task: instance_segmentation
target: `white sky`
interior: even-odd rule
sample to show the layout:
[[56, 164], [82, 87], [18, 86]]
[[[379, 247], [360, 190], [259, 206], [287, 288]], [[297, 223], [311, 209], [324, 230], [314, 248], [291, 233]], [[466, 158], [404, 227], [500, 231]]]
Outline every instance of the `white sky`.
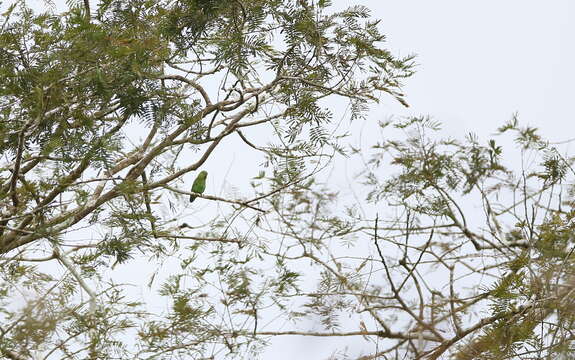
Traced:
[[[405, 92], [412, 107], [408, 114], [428, 114], [445, 124], [444, 128], [454, 131], [473, 131], [487, 135], [518, 111], [523, 123], [540, 127], [545, 135], [561, 140], [572, 136], [568, 130], [574, 129], [572, 114], [575, 53], [575, 2], [568, 0], [540, 1], [526, 0], [498, 1], [494, 0], [474, 1], [441, 0], [431, 1], [419, 0], [389, 1], [364, 0], [357, 2], [372, 8], [374, 17], [382, 19], [382, 31], [387, 35], [390, 48], [400, 54], [417, 53], [418, 73], [406, 82]], [[397, 113], [400, 107], [390, 107], [384, 110]], [[348, 1], [336, 1], [335, 4], [346, 4]]]
[[[372, 9], [374, 18], [382, 19], [381, 30], [388, 38], [388, 48], [395, 54], [407, 55], [413, 53], [417, 54], [417, 73], [405, 82], [404, 88], [410, 108], [406, 109], [388, 98], [372, 110], [366, 123], [360, 125], [362, 144], [370, 143], [376, 139], [368, 129], [376, 122], [392, 116], [429, 115], [443, 123], [444, 134], [460, 138], [471, 131], [477, 133], [483, 143], [517, 111], [521, 125], [539, 126], [542, 135], [555, 142], [575, 138], [575, 118], [573, 114], [575, 74], [575, 3], [571, 0], [544, 1], [524, 0], [499, 1], [495, 0], [473, 1], [449, 0], [405, 0], [401, 1], [379, 0], [348, 1], [336, 0], [333, 5], [340, 8], [356, 4], [364, 5]], [[335, 347], [341, 348], [350, 343], [350, 353], [356, 355], [365, 345], [365, 353], [373, 352], [373, 347], [362, 340], [309, 338], [282, 338], [275, 341], [262, 358], [279, 360], [298, 359], [328, 359], [334, 352]], [[333, 168], [345, 167], [346, 183], [354, 177], [354, 164], [344, 161]]]

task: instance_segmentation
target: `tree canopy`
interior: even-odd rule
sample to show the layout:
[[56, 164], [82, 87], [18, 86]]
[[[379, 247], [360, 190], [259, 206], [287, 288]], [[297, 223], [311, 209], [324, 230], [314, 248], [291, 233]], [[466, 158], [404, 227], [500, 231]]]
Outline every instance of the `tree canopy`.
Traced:
[[[371, 105], [383, 100], [408, 105], [401, 90], [402, 82], [413, 74], [414, 56], [398, 57], [388, 50], [378, 22], [363, 5], [335, 12], [328, 0], [242, 0], [104, 1], [91, 9], [89, 2], [70, 1], [60, 14], [47, 3], [44, 12], [33, 11], [23, 0], [7, 4], [0, 20], [0, 340], [0, 354], [11, 359], [169, 359], [256, 359], [277, 336], [339, 337], [347, 344], [362, 344], [359, 352], [334, 349], [333, 359], [437, 358], [450, 355], [458, 359], [551, 358], [572, 352], [574, 271], [571, 170], [572, 159], [561, 155], [531, 127], [521, 127], [515, 118], [499, 130], [500, 135], [514, 134], [522, 156], [531, 162], [519, 171], [505, 164], [504, 149], [493, 138], [485, 142], [472, 135], [461, 141], [437, 137], [438, 122], [422, 117], [380, 124], [384, 138], [369, 148], [355, 148], [346, 143], [338, 106], [344, 100], [348, 121], [365, 121]], [[233, 174], [251, 179], [251, 191], [215, 196], [208, 184], [202, 192], [190, 191], [193, 179], [209, 163], [221, 163], [230, 152], [247, 159], [254, 153], [262, 160], [256, 174]], [[366, 166], [354, 182], [368, 195], [351, 204], [318, 177], [337, 155], [355, 159]], [[136, 282], [147, 284], [153, 295], [137, 297], [119, 275], [124, 271]], [[206, 211], [207, 222], [194, 221], [185, 214]], [[199, 204], [219, 204], [215, 209], [202, 209]], [[306, 320], [320, 324], [311, 330]], [[376, 212], [360, 211], [364, 204]]]

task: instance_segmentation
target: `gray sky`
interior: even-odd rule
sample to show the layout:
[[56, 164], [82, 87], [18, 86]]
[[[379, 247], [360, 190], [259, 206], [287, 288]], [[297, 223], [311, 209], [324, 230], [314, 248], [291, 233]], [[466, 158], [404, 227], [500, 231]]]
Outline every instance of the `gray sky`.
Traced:
[[[337, 0], [333, 5], [340, 8], [355, 4], [365, 5], [373, 10], [372, 17], [382, 19], [381, 31], [388, 36], [388, 47], [393, 53], [402, 55], [417, 54], [417, 73], [405, 82], [404, 88], [410, 108], [406, 109], [389, 98], [383, 98], [382, 103], [371, 111], [366, 122], [360, 125], [362, 143], [369, 143], [376, 139], [370, 130], [376, 122], [392, 116], [411, 115], [429, 115], [443, 123], [443, 133], [461, 138], [470, 131], [477, 133], [483, 143], [517, 111], [521, 124], [539, 127], [542, 134], [555, 142], [575, 137], [575, 121], [572, 110], [575, 75], [575, 20], [575, 3], [571, 0], [543, 1], [509, 0], [505, 1], [411, 0], [398, 1], [380, 0], [347, 1]], [[340, 349], [346, 344], [350, 344], [350, 353], [355, 355], [363, 349], [368, 354], [374, 347], [361, 339], [283, 338], [275, 340], [263, 359], [329, 359], [336, 347]], [[333, 167], [346, 167], [347, 183], [355, 173], [354, 165], [344, 161]]]
[[[382, 19], [382, 30], [387, 35], [390, 48], [400, 54], [417, 53], [418, 73], [406, 82], [405, 91], [412, 107], [407, 114], [428, 114], [445, 124], [444, 128], [455, 131], [472, 131], [487, 135], [509, 118], [513, 112], [518, 112], [523, 123], [540, 127], [545, 135], [561, 140], [571, 136], [565, 129], [574, 129], [572, 113], [575, 53], [575, 21], [575, 2], [568, 0], [547, 1], [519, 0], [497, 1], [418, 0], [388, 1], [363, 0], [357, 2], [372, 8], [374, 17]], [[384, 106], [382, 110], [397, 113], [403, 110], [397, 106]], [[337, 5], [349, 2], [336, 1]]]

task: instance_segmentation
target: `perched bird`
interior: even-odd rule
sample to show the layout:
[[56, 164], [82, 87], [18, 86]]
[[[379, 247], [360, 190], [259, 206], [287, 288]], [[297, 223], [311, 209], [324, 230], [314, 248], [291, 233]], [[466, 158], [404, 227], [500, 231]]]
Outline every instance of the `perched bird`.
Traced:
[[[196, 193], [202, 194], [205, 190], [206, 184], [207, 171], [201, 171], [196, 178], [193, 183], [191, 190], [191, 192]], [[196, 196], [192, 195], [190, 195], [190, 202], [192, 202], [195, 200]]]

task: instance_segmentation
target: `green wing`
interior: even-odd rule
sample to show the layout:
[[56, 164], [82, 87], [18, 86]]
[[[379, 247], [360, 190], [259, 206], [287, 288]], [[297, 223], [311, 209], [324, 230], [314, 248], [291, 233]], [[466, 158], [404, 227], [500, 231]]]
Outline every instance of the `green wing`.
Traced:
[[[190, 192], [202, 194], [205, 190], [206, 184], [207, 171], [201, 171], [194, 181]], [[190, 202], [192, 202], [195, 200], [196, 196], [192, 195], [190, 195]]]

